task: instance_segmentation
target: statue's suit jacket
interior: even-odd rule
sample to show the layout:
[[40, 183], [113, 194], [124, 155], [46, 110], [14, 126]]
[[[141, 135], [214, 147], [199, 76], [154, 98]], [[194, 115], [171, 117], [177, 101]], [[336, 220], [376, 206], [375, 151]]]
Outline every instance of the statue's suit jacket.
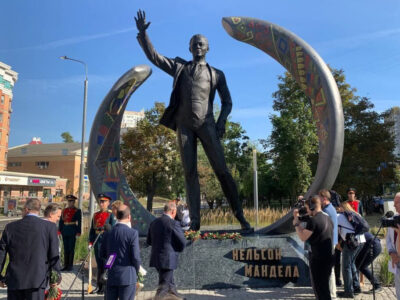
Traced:
[[172, 219], [167, 215], [163, 214], [162, 216], [154, 220], [150, 225], [146, 243], [152, 246], [150, 261], [150, 267], [154, 267], [158, 269], [166, 269], [173, 270], [177, 268], [178, 264], [178, 258], [179, 252], [181, 252], [185, 249], [186, 241], [180, 223]]
[[[160, 124], [165, 126], [174, 130], [177, 128], [176, 121], [176, 114], [178, 110], [180, 100], [177, 91], [177, 83], [179, 82], [179, 78], [184, 66], [190, 63], [181, 58], [177, 57], [174, 59], [166, 57], [160, 54], [155, 50], [146, 33], [139, 33], [137, 37], [138, 41], [149, 60], [158, 67], [170, 75], [174, 77], [173, 84], [173, 91], [172, 91], [169, 104], [160, 120]], [[211, 84], [209, 100], [212, 104], [214, 100], [216, 91], [218, 90], [221, 101], [221, 111], [217, 123], [225, 122], [232, 108], [232, 102], [229, 90], [227, 86], [225, 76], [223, 72], [210, 66], [207, 64], [211, 77], [210, 84]]]
[[57, 234], [57, 228], [54, 223], [44, 220], [36, 216], [25, 216], [23, 219], [7, 224], [4, 230], [0, 243], [0, 262], [2, 270], [6, 259], [6, 254], [9, 253], [9, 264], [7, 268], [5, 279], [8, 289], [13, 290], [20, 290], [41, 288], [45, 288], [47, 283], [47, 277], [51, 270], [60, 271], [59, 250], [59, 242]]

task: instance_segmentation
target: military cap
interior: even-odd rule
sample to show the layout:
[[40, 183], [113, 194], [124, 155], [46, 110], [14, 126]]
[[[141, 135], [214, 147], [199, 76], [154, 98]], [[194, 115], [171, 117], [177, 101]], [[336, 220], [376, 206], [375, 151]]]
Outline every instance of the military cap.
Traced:
[[355, 188], [351, 187], [347, 189], [347, 193], [352, 192], [356, 193], [357, 192]]
[[110, 200], [112, 200], [111, 197], [110, 197], [106, 195], [101, 193], [102, 194], [98, 194], [98, 199], [99, 201], [104, 200], [112, 201]]
[[64, 197], [69, 201], [74, 201], [78, 198], [77, 197], [71, 194], [67, 195]]

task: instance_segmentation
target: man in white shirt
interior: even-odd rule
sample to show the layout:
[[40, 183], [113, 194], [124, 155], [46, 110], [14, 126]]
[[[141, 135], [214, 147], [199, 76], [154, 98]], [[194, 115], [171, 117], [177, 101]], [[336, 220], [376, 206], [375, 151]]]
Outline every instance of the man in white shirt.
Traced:
[[[396, 241], [398, 237], [397, 232], [393, 228], [389, 227], [388, 232], [386, 238], [386, 244], [387, 250], [392, 260], [389, 263], [389, 271], [395, 274], [395, 284], [397, 299], [400, 299], [400, 269], [399, 271], [400, 263], [400, 257], [396, 248]], [[400, 213], [400, 192], [395, 195], [394, 202], [394, 206], [398, 216]]]

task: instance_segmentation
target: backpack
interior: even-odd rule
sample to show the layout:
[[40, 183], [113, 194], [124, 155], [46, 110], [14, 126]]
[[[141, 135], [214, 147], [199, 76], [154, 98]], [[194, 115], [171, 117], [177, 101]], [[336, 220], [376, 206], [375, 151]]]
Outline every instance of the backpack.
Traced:
[[345, 211], [343, 212], [347, 219], [353, 227], [356, 235], [362, 234], [369, 231], [369, 225], [367, 221], [361, 216], [358, 214], [354, 212]]

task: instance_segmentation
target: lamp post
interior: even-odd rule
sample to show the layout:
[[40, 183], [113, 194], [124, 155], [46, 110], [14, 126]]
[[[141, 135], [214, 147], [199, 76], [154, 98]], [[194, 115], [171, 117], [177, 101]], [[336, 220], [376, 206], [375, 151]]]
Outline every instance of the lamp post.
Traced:
[[87, 97], [88, 78], [87, 75], [87, 66], [85, 62], [65, 56], [61, 56], [60, 59], [74, 61], [83, 64], [85, 68], [84, 94], [83, 111], [82, 131], [81, 148], [81, 160], [80, 167], [79, 188], [79, 198], [78, 203], [79, 209], [82, 209], [83, 198], [84, 180], [84, 168], [85, 146], [85, 141], [86, 119]]

